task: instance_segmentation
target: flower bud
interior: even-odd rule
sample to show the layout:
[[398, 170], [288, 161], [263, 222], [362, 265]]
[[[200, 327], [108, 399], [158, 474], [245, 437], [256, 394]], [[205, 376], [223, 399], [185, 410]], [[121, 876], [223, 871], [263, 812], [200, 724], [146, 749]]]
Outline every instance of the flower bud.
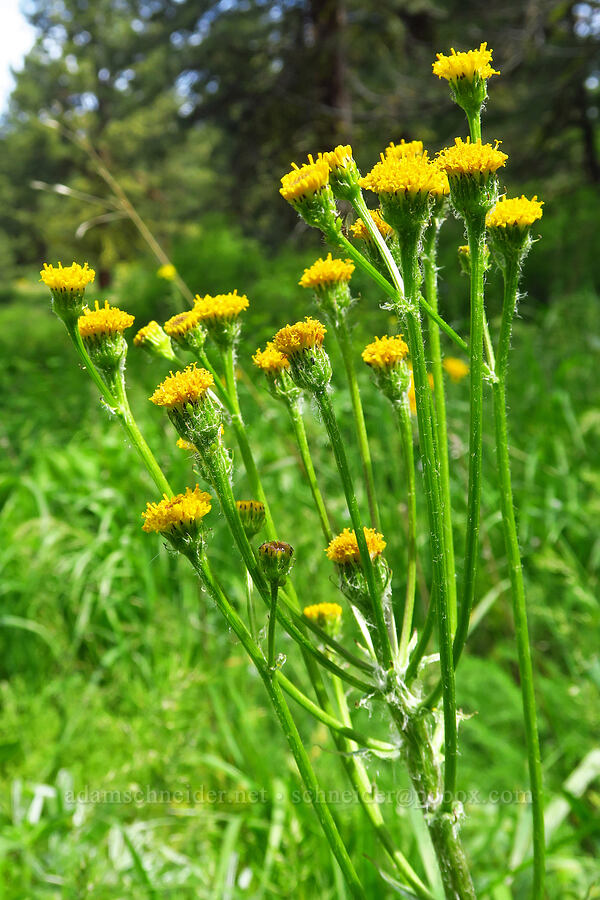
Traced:
[[149, 355], [163, 358], [174, 362], [176, 358], [173, 350], [171, 340], [159, 323], [153, 320], [141, 329], [136, 334], [133, 341], [134, 345], [146, 351]]
[[335, 638], [339, 635], [341, 630], [342, 608], [339, 604], [323, 602], [305, 607], [303, 613], [306, 618], [313, 622], [326, 632], [330, 637]]
[[265, 508], [263, 503], [253, 500], [246, 501], [236, 501], [236, 505], [246, 536], [250, 539], [254, 537], [263, 527], [265, 520]]
[[393, 402], [399, 401], [409, 388], [410, 382], [410, 372], [405, 362], [408, 352], [408, 347], [401, 334], [390, 337], [386, 336], [381, 338], [376, 337], [374, 341], [366, 346], [362, 353], [362, 358], [371, 370], [376, 384], [385, 396]]
[[[362, 609], [368, 611], [371, 607], [370, 595], [364, 573], [355, 531], [346, 528], [331, 541], [325, 551], [329, 559], [335, 564], [340, 580], [339, 587], [343, 594], [348, 598], [350, 602]], [[364, 527], [363, 529], [368, 551], [377, 574], [382, 584], [386, 584], [389, 578], [389, 571], [382, 554], [386, 546], [383, 535], [370, 528]]]
[[262, 544], [258, 549], [258, 561], [262, 572], [267, 581], [272, 585], [276, 585], [280, 586], [284, 585], [288, 575], [293, 566], [294, 560], [294, 551], [290, 544], [280, 541], [269, 541]]
[[353, 158], [352, 147], [348, 145], [339, 145], [332, 151], [318, 154], [317, 162], [325, 162], [329, 170], [329, 184], [334, 195], [337, 199], [351, 203], [360, 193], [360, 173]]

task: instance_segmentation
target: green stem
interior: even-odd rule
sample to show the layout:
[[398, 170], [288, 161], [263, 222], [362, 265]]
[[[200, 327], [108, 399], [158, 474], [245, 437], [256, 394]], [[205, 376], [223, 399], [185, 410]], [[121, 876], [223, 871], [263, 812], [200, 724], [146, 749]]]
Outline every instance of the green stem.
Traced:
[[357, 900], [366, 900], [366, 896], [330, 811], [305, 748], [277, 679], [273, 678], [271, 670], [241, 619], [214, 582], [206, 558], [199, 553], [192, 561], [199, 575], [231, 628], [238, 637], [259, 673], [296, 762], [299, 771], [325, 835], [336, 858], [353, 897]]
[[528, 628], [525, 590], [513, 499], [510, 468], [506, 403], [506, 374], [512, 324], [516, 303], [519, 278], [519, 263], [514, 258], [508, 264], [504, 272], [504, 299], [501, 330], [499, 342], [497, 369], [498, 380], [493, 386], [497, 465], [499, 478], [504, 538], [509, 566], [518, 657], [532, 803], [533, 833], [533, 888], [532, 897], [536, 900], [542, 900], [545, 894], [545, 847], [542, 772], [533, 676], [533, 670]]
[[376, 494], [372, 462], [356, 371], [353, 359], [351, 342], [345, 315], [340, 315], [340, 321], [334, 328], [346, 372], [352, 405], [353, 415], [358, 441], [358, 445], [365, 483], [372, 526], [379, 531], [381, 530], [381, 523]]
[[246, 568], [246, 590], [247, 612], [250, 634], [255, 641], [258, 633], [257, 629], [253, 593], [253, 582], [250, 574]]
[[405, 602], [399, 650], [399, 659], [401, 668], [405, 667], [408, 659], [408, 647], [411, 635], [415, 602], [417, 567], [417, 517], [413, 438], [413, 434], [408, 397], [405, 392], [401, 399], [393, 405], [401, 440], [405, 466], [407, 486], [408, 535], [407, 558], [407, 568]]
[[482, 465], [483, 372], [484, 272], [485, 220], [483, 216], [466, 222], [470, 252], [471, 274], [470, 286], [471, 304], [470, 359], [470, 420], [467, 522], [462, 597], [453, 651], [456, 666], [468, 635], [469, 622], [474, 598], [478, 562]]
[[[384, 292], [388, 297], [392, 297], [396, 303], [402, 304], [404, 299], [403, 289], [394, 287], [341, 232], [334, 240], [345, 250], [348, 255]], [[468, 352], [468, 345], [449, 324], [445, 322], [437, 312], [433, 310], [423, 297], [419, 295], [419, 302], [429, 318], [436, 322], [442, 331], [464, 352]], [[392, 260], [393, 265], [397, 268]]]
[[[455, 563], [452, 522], [446, 409], [443, 371], [439, 327], [431, 319], [428, 328], [430, 353], [434, 383], [434, 399], [436, 414], [435, 420], [440, 467], [441, 495], [443, 511], [446, 560], [448, 579], [448, 607], [451, 633], [454, 637], [457, 625], [457, 600]], [[423, 243], [423, 257], [425, 292], [431, 307], [437, 311], [438, 307], [437, 276], [436, 258], [437, 252], [437, 239], [439, 228], [439, 220], [434, 219], [425, 233]]]
[[330, 543], [333, 537], [326, 508], [317, 481], [315, 470], [313, 465], [299, 402], [286, 396], [285, 403], [288, 410], [295, 438], [318, 515], [325, 540]]
[[[397, 753], [398, 748], [393, 744], [375, 739], [363, 734], [352, 727], [351, 723], [341, 722], [323, 708], [312, 701], [288, 679], [281, 671], [277, 669], [276, 676], [284, 691], [315, 718], [337, 733], [354, 741], [362, 747], [368, 748], [380, 753]], [[334, 676], [335, 682], [341, 684], [340, 680]]]
[[269, 616], [268, 637], [268, 652], [267, 657], [269, 668], [274, 670], [275, 662], [275, 640], [277, 613], [278, 589], [280, 585], [275, 581], [270, 584], [271, 590], [271, 599]]
[[329, 396], [325, 390], [315, 393], [315, 398], [331, 443], [355, 534], [374, 614], [382, 651], [382, 660], [385, 670], [393, 668], [393, 657], [391, 633], [395, 631], [391, 609], [384, 610], [382, 599], [382, 587], [379, 583], [367, 545], [360, 513], [354, 490], [349, 467], [342, 439]]
[[432, 400], [427, 375], [423, 337], [417, 303], [420, 279], [416, 242], [405, 242], [402, 247], [402, 265], [405, 281], [408, 305], [405, 315], [413, 368], [420, 446], [430, 531], [430, 540], [434, 578], [436, 586], [436, 603], [440, 650], [440, 665], [443, 694], [445, 751], [444, 794], [443, 808], [446, 812], [451, 809], [456, 783], [457, 755], [457, 729], [454, 669], [452, 661], [452, 645], [448, 607], [448, 584], [447, 559], [444, 548], [445, 538], [438, 452], [434, 433]]
[[135, 421], [126, 396], [123, 372], [119, 372], [111, 387], [105, 382], [91, 360], [81, 338], [77, 320], [65, 322], [66, 327], [85, 368], [95, 384], [108, 407], [118, 416], [125, 430], [160, 492], [173, 497], [173, 492], [157, 461], [152, 453]]
[[238, 395], [235, 375], [233, 346], [229, 346], [222, 351], [222, 357], [227, 391], [231, 404], [231, 421], [244, 463], [245, 468], [254, 498], [262, 502], [265, 508], [265, 526], [269, 540], [275, 540], [277, 536], [269, 506], [252, 452], [243, 420]]

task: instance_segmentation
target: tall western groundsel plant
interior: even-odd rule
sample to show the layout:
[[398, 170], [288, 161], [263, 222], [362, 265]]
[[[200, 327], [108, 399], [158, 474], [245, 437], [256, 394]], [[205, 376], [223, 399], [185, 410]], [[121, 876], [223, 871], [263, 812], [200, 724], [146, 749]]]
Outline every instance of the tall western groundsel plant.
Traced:
[[[346, 612], [334, 595], [328, 603], [307, 603], [311, 589], [293, 579], [294, 550], [276, 526], [277, 497], [267, 496], [255, 458], [252, 437], [242, 414], [236, 381], [239, 335], [251, 301], [238, 291], [196, 297], [192, 307], [163, 323], [149, 322], [134, 337], [134, 345], [173, 367], [149, 399], [167, 416], [207, 490], [195, 485], [175, 494], [140, 431], [129, 405], [125, 382], [126, 332], [134, 317], [107, 303], [87, 308], [84, 295], [95, 274], [87, 265], [45, 266], [41, 274], [84, 365], [106, 404], [123, 426], [160, 494], [146, 505], [143, 531], [159, 534], [173, 550], [185, 556], [257, 670], [324, 832], [353, 898], [366, 896], [293, 715], [290, 700], [326, 726], [390, 871], [385, 876], [403, 896], [433, 900], [435, 888], [415, 870], [397, 844], [393, 826], [370, 781], [368, 761], [403, 758], [428, 830], [447, 899], [475, 898], [478, 872], [472, 873], [459, 831], [465, 813], [458, 798], [458, 720], [455, 685], [477, 587], [482, 469], [482, 429], [486, 382], [492, 389], [502, 517], [510, 575], [532, 799], [533, 835], [532, 898], [544, 897], [544, 841], [541, 772], [526, 605], [509, 465], [506, 385], [511, 331], [522, 265], [532, 243], [530, 231], [543, 212], [538, 198], [499, 199], [498, 174], [509, 158], [496, 144], [481, 142], [481, 110], [494, 69], [485, 43], [477, 50], [438, 56], [433, 72], [449, 82], [454, 100], [466, 113], [470, 133], [432, 158], [419, 140], [388, 145], [373, 168], [363, 177], [348, 145], [323, 152], [282, 176], [280, 193], [309, 225], [319, 230], [333, 250], [305, 270], [299, 284], [313, 294], [318, 314], [281, 327], [252, 359], [271, 396], [285, 409], [324, 538], [321, 545], [332, 565]], [[390, 462], [402, 471], [404, 496], [391, 498], [395, 509], [404, 500], [406, 516], [387, 537], [381, 531], [380, 503], [357, 373], [361, 355], [377, 390], [388, 399], [402, 453]], [[446, 378], [455, 381], [470, 378], [469, 463], [464, 563], [458, 580], [455, 558], [461, 549], [453, 525], [445, 400]], [[470, 330], [466, 337], [457, 334], [438, 310], [436, 250], [439, 231], [451, 210], [463, 220], [468, 243], [461, 253], [470, 277]], [[330, 443], [347, 512], [345, 528], [335, 535], [303, 423], [306, 399], [315, 406]], [[351, 335], [356, 308], [349, 284], [356, 267], [367, 274], [398, 322], [396, 333], [375, 338], [358, 354]], [[235, 545], [246, 582], [247, 606], [242, 616], [212, 570], [206, 520], [216, 502]], [[355, 447], [344, 441], [332, 399], [337, 377], [326, 347], [332, 337], [337, 344], [351, 401]], [[503, 313], [496, 344], [486, 318], [484, 288], [490, 252], [504, 279]], [[378, 703], [391, 728], [388, 741], [355, 727], [352, 709], [365, 700]], [[429, 603], [416, 630], [418, 547], [430, 557]], [[235, 497], [236, 467], [222, 424], [230, 425], [253, 498]], [[297, 658], [311, 687], [306, 694], [281, 652], [283, 631], [300, 647]], [[386, 553], [389, 543], [403, 559], [396, 599]], [[360, 458], [366, 509], [362, 509], [353, 471], [353, 454]], [[346, 235], [337, 202], [350, 203], [356, 218]], [[426, 541], [418, 541], [418, 505], [422, 502], [427, 517]], [[442, 342], [449, 342], [469, 359], [442, 354]], [[374, 193], [380, 208], [369, 209], [362, 190]], [[267, 540], [255, 546], [261, 529]]]

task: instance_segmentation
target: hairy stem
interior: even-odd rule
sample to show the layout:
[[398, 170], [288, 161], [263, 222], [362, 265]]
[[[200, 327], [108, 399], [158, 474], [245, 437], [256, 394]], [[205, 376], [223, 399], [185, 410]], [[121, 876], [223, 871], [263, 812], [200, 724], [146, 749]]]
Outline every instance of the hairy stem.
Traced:
[[327, 512], [318, 483], [306, 435], [303, 419], [298, 400], [285, 398], [285, 402], [290, 418], [296, 441], [317, 512], [325, 540], [329, 543], [333, 536]]

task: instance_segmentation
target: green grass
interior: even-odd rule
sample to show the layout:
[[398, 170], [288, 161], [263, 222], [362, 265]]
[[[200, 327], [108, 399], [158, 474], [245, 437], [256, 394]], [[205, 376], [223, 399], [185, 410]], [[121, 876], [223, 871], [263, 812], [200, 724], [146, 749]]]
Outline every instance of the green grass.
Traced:
[[[5, 402], [0, 431], [3, 452], [0, 467], [0, 656], [2, 707], [0, 714], [0, 898], [70, 898], [345, 898], [345, 891], [309, 805], [299, 799], [300, 781], [246, 659], [185, 566], [140, 529], [140, 512], [155, 493], [118, 427], [99, 406], [58, 322], [47, 310], [44, 294], [25, 285], [0, 312], [0, 385]], [[600, 660], [598, 652], [600, 542], [592, 526], [600, 510], [600, 389], [589, 373], [599, 346], [590, 326], [597, 312], [598, 297], [581, 291], [533, 312], [524, 301], [515, 332], [509, 391], [514, 477], [526, 571], [546, 785], [553, 813], [548, 869], [550, 899], [600, 897], [596, 862], [600, 849], [598, 768]], [[464, 838], [482, 898], [526, 900], [529, 882], [529, 809], [513, 800], [528, 785], [517, 671], [488, 414], [482, 518], [484, 550], [477, 591], [483, 614], [458, 672], [458, 700], [466, 716], [460, 731], [459, 788], [468, 794]], [[259, 299], [256, 318], [250, 311], [241, 353], [243, 406], [281, 537], [294, 545], [298, 559], [294, 580], [304, 601], [338, 597], [286, 419], [249, 370], [250, 354], [277, 322], [274, 300]], [[398, 444], [387, 409], [363, 372], [360, 376], [380, 493], [401, 498], [385, 508], [384, 525], [394, 577], [402, 583], [403, 509], [397, 468]], [[132, 403], [149, 442], [178, 490], [194, 480], [186, 454], [174, 448], [174, 432], [145, 398], [166, 370], [130, 351]], [[467, 468], [467, 386], [449, 386], [449, 422], [458, 559], [462, 556]], [[357, 807], [341, 798], [334, 808], [368, 896], [390, 896], [376, 869], [383, 863]], [[425, 877], [433, 865], [418, 813], [391, 801], [385, 805], [392, 830], [415, 868]], [[340, 792], [347, 788], [325, 729], [294, 709], [325, 789]], [[320, 481], [337, 526], [346, 525], [345, 512], [322, 427], [309, 407], [306, 420]], [[238, 603], [244, 604], [240, 567], [220, 516], [212, 514], [211, 561]], [[368, 770], [382, 791], [397, 792], [409, 787], [401, 764], [372, 761]], [[390, 326], [366, 294], [356, 346]], [[72, 792], [132, 792], [120, 802], [72, 803]], [[141, 324], [159, 309], [160, 296], [131, 297]], [[361, 711], [357, 721], [385, 737], [384, 719], [376, 707]], [[333, 397], [344, 424], [350, 421], [350, 397], [339, 387]], [[523, 867], [510, 886], [499, 886], [508, 865]], [[296, 647], [285, 642], [286, 671], [295, 669]], [[117, 287], [133, 284], [134, 274], [125, 270]], [[494, 319], [497, 291], [491, 290], [490, 311]], [[247, 494], [243, 478], [238, 478], [237, 495]], [[290, 305], [306, 299], [289, 290]], [[287, 259], [279, 271], [295, 269]], [[267, 283], [257, 268], [256, 284]]]

